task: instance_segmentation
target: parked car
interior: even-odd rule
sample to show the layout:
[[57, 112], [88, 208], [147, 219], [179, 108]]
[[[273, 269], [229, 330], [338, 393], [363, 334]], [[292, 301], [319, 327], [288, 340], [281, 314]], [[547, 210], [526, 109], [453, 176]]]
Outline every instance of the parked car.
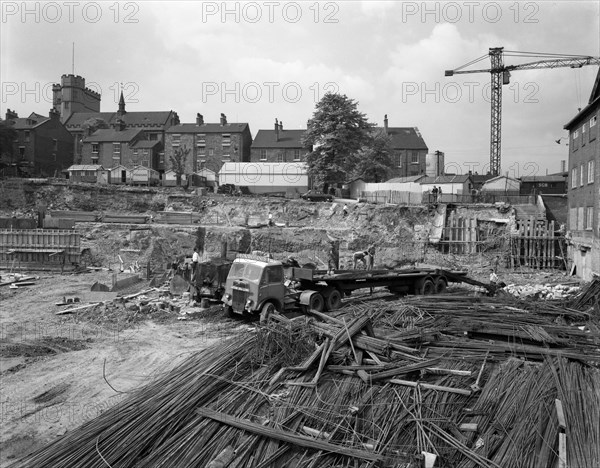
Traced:
[[301, 195], [301, 198], [308, 201], [329, 201], [327, 202], [333, 201], [334, 197], [333, 196], [329, 194], [319, 193], [311, 191], [309, 191], [306, 193]]
[[234, 184], [223, 184], [218, 186], [217, 193], [222, 194], [227, 194], [231, 195], [235, 193], [236, 189]]

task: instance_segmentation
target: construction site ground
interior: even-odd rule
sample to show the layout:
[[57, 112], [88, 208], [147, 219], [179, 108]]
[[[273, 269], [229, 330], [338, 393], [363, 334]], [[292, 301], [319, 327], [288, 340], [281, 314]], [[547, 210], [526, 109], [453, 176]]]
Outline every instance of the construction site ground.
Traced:
[[[136, 262], [140, 265], [150, 264], [154, 272], [162, 272], [173, 257], [190, 255], [203, 225], [177, 226], [158, 224], [135, 226], [78, 223], [76, 227], [82, 234], [82, 247], [89, 249], [86, 260], [92, 268], [80, 273], [32, 271], [24, 272], [38, 277], [31, 286], [16, 289], [0, 287], [0, 419], [0, 466], [5, 466], [97, 416], [123, 399], [131, 392], [180, 363], [191, 353], [213, 345], [256, 324], [250, 321], [228, 319], [217, 304], [205, 310], [190, 305], [183, 299], [172, 299], [179, 307], [142, 312], [139, 307], [113, 309], [103, 306], [71, 314], [57, 315], [64, 307], [55, 305], [68, 297], [79, 297], [84, 304], [93, 282], [110, 284], [113, 272], [120, 267], [120, 254], [126, 268]], [[218, 214], [227, 221], [220, 225], [206, 225], [203, 234], [208, 257], [218, 251], [218, 243], [224, 233], [253, 249], [271, 251], [277, 259], [293, 254], [305, 261], [327, 262], [323, 254], [328, 234], [342, 239], [341, 262], [349, 262], [352, 252], [373, 243], [379, 244], [375, 264], [425, 261], [449, 268], [466, 269], [470, 277], [486, 281], [494, 254], [493, 250], [469, 256], [443, 254], [435, 250], [423, 255], [414, 238], [432, 215], [427, 207], [412, 209], [354, 203], [348, 217], [343, 217], [338, 204], [272, 199], [237, 199], [218, 197], [194, 201], [192, 205], [208, 217]], [[563, 270], [509, 270], [500, 265], [499, 278], [507, 284], [542, 284], [577, 283]], [[350, 304], [385, 297], [392, 301], [403, 300], [383, 291], [364, 291], [348, 297]], [[49, 197], [54, 209], [77, 209], [83, 203], [75, 197]], [[181, 201], [170, 203], [167, 196], [155, 193], [166, 201], [159, 209], [185, 210], [191, 206]], [[279, 227], [262, 227], [269, 211], [274, 212]], [[481, 294], [476, 287], [455, 284], [450, 290], [463, 290], [469, 294]], [[24, 205], [34, 210], [41, 197], [37, 195]], [[93, 205], [94, 210], [110, 207], [110, 202], [97, 199], [97, 203], [106, 202], [107, 206]], [[136, 212], [155, 213], [145, 205]], [[121, 209], [129, 206], [120, 198]], [[496, 208], [482, 206], [493, 214]], [[136, 289], [141, 290], [148, 283], [140, 283]], [[2, 207], [7, 214], [10, 207]]]

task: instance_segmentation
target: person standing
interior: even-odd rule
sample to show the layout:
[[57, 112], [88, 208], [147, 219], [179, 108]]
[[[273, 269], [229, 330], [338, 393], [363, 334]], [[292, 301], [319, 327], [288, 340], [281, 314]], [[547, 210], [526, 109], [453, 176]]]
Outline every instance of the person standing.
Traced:
[[273, 226], [274, 222], [273, 224], [273, 215], [269, 210], [268, 217], [268, 224], [269, 226]]
[[197, 267], [199, 263], [200, 259], [197, 247], [195, 247], [194, 250], [192, 257], [191, 270], [191, 281], [194, 282], [195, 280], [196, 275]]
[[437, 190], [437, 201], [439, 204], [442, 200], [442, 189], [440, 185]]
[[374, 245], [371, 245], [366, 251], [368, 255], [367, 258], [367, 270], [373, 270], [374, 266], [374, 261], [375, 249]]
[[348, 214], [348, 208], [347, 204], [344, 204], [343, 209], [342, 207], [343, 217], [346, 217]]
[[436, 186], [433, 186], [431, 193], [432, 194], [433, 202], [435, 203], [437, 200], [438, 190]]

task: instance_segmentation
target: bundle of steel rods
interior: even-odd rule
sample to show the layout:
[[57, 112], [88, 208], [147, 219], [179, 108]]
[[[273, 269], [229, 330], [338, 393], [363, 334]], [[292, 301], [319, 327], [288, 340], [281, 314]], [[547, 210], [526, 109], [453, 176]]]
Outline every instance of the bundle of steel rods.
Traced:
[[558, 304], [532, 304], [514, 299], [441, 296], [412, 298], [394, 302], [375, 301], [344, 308], [331, 314], [314, 313], [293, 319], [274, 314], [270, 322], [240, 336], [190, 357], [181, 365], [132, 394], [119, 405], [18, 462], [13, 467], [80, 467], [92, 468], [267, 467], [422, 467], [424, 457], [434, 457], [436, 468], [515, 467], [552, 468], [560, 461], [570, 468], [600, 466], [600, 335], [597, 317], [571, 308], [562, 312]]

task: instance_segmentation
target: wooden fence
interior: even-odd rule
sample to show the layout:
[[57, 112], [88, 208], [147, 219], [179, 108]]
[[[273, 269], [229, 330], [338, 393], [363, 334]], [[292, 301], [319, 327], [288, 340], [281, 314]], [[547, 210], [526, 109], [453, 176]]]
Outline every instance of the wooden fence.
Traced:
[[492, 222], [458, 216], [453, 211], [447, 219], [440, 244], [442, 251], [449, 253], [468, 255], [488, 250], [501, 253], [504, 258], [506, 267], [515, 268], [522, 266], [539, 269], [566, 269], [566, 245], [564, 236], [556, 230], [554, 221], [548, 221], [543, 218], [532, 218], [516, 220], [516, 226], [504, 225], [499, 225]]
[[69, 268], [79, 263], [80, 253], [80, 232], [72, 230], [53, 230], [34, 229], [30, 230], [0, 230], [0, 268], [28, 268], [40, 269]]
[[566, 245], [564, 236], [556, 231], [554, 221], [549, 222], [544, 219], [528, 218], [530, 219], [517, 220], [517, 226], [518, 234], [510, 236], [510, 255], [509, 259], [511, 267], [525, 266], [540, 269], [566, 269]]

